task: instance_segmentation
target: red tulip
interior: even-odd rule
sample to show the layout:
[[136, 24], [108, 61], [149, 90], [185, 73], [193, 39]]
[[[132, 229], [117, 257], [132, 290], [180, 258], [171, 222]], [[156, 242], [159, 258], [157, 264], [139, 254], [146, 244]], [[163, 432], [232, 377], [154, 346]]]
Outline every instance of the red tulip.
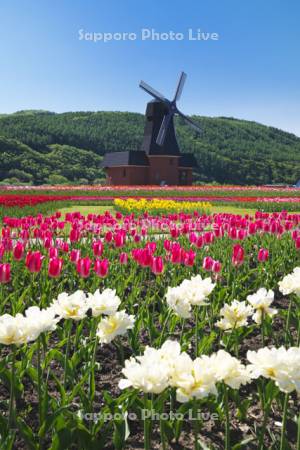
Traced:
[[61, 247], [62, 251], [66, 253], [70, 252], [69, 251], [69, 246], [68, 242], [62, 242]]
[[62, 268], [63, 263], [63, 259], [55, 257], [51, 257], [53, 258], [50, 258], [48, 268], [48, 275], [51, 277], [55, 278], [60, 276]]
[[167, 240], [164, 240], [164, 249], [168, 251], [170, 250], [171, 246], [171, 241]]
[[80, 235], [79, 231], [77, 230], [79, 229], [72, 228], [69, 235], [70, 242], [75, 242], [79, 241]]
[[233, 265], [238, 266], [242, 264], [244, 260], [244, 250], [241, 246], [237, 244], [238, 245], [234, 245], [233, 250], [232, 257], [232, 261]]
[[103, 252], [103, 245], [102, 241], [94, 241], [92, 245], [94, 256], [101, 256]]
[[49, 258], [57, 258], [58, 256], [58, 248], [54, 247], [50, 247], [49, 250]]
[[296, 238], [295, 241], [295, 245], [296, 249], [300, 249], [300, 236]]
[[80, 250], [78, 249], [72, 249], [70, 253], [70, 261], [75, 263], [79, 260], [80, 256]]
[[195, 259], [196, 255], [196, 252], [192, 250], [188, 250], [190, 251], [185, 252], [184, 259], [183, 257], [183, 262], [185, 266], [193, 266], [194, 264]]
[[211, 270], [213, 271], [211, 272], [218, 273], [221, 271], [221, 263], [219, 261], [215, 260], [214, 259]]
[[10, 235], [11, 231], [9, 227], [4, 227], [6, 228], [2, 228], [2, 237], [5, 238], [10, 238]]
[[114, 239], [115, 246], [118, 248], [123, 247], [125, 242], [125, 236], [123, 232], [117, 232], [119, 233], [115, 234]]
[[79, 275], [83, 277], [83, 278], [87, 278], [90, 274], [91, 261], [89, 257], [84, 257], [86, 258], [79, 258], [77, 262], [76, 269]]
[[149, 253], [154, 254], [156, 250], [157, 244], [156, 246], [156, 242], [149, 242], [146, 244], [146, 248], [151, 252]]
[[8, 263], [3, 263], [5, 264], [0, 264], [0, 283], [3, 284], [10, 282], [11, 276], [10, 268], [10, 264]]
[[261, 248], [258, 253], [258, 261], [261, 262], [267, 261], [269, 257], [269, 251], [267, 249]]
[[107, 242], [111, 242], [113, 238], [113, 233], [111, 231], [107, 231], [105, 235], [105, 241]]
[[123, 251], [120, 255], [119, 260], [121, 264], [126, 265], [128, 262], [128, 254], [124, 252]]
[[213, 266], [214, 261], [212, 257], [208, 256], [203, 258], [202, 268], [207, 271], [211, 271]]
[[95, 262], [94, 267], [95, 273], [99, 276], [103, 278], [103, 277], [107, 276], [109, 269], [109, 263], [108, 259], [98, 260], [98, 258]]
[[29, 251], [26, 256], [25, 264], [28, 269], [31, 273], [38, 273], [41, 269], [42, 262], [44, 258], [40, 252], [38, 251], [33, 252]]
[[154, 257], [152, 258], [151, 267], [151, 271], [156, 275], [158, 275], [162, 273], [164, 269], [163, 260], [164, 259], [160, 256], [156, 257]]
[[13, 250], [13, 256], [15, 260], [19, 261], [23, 258], [24, 254], [24, 249], [25, 251], [24, 245], [19, 241], [18, 241], [15, 246]]
[[181, 248], [179, 243], [175, 242], [172, 246], [171, 251], [171, 261], [174, 265], [175, 264], [181, 263]]

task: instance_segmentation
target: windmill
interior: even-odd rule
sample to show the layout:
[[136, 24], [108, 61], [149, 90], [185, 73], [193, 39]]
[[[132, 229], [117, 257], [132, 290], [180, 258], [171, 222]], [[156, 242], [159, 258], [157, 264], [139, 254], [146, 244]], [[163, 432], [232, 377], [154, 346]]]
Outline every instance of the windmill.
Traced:
[[[149, 134], [153, 135], [151, 140], [153, 146], [153, 140], [155, 137], [155, 143], [160, 147], [164, 146], [167, 137], [169, 137], [169, 141], [174, 143], [174, 139], [178, 148], [175, 136], [173, 118], [175, 114], [181, 116], [188, 125], [198, 132], [202, 130], [190, 119], [181, 112], [177, 107], [177, 103], [180, 99], [187, 76], [184, 72], [181, 72], [173, 100], [169, 100], [159, 92], [143, 81], [140, 82], [139, 86], [150, 95], [159, 103], [154, 114], [149, 111], [148, 115], [146, 111], [147, 118], [152, 117], [153, 125], [150, 130], [148, 126], [148, 133], [145, 128], [145, 135], [148, 134], [147, 138], [146, 140], [149, 144]], [[156, 137], [152, 134], [156, 133]]]

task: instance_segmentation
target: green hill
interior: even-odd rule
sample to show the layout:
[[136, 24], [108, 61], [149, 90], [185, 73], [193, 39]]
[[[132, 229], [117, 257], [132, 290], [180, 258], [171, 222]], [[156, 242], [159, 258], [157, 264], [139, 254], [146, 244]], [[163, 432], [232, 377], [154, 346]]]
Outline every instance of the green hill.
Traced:
[[[56, 114], [51, 112], [30, 110], [0, 116], [0, 180], [16, 178], [23, 182], [42, 183], [50, 181], [54, 176], [74, 182], [84, 179], [91, 182], [104, 176], [100, 168], [101, 157], [105, 152], [140, 149], [144, 125], [144, 116], [136, 113], [122, 112], [81, 112]], [[223, 117], [213, 118], [193, 116], [203, 131], [200, 137], [184, 123], [180, 118], [176, 119], [176, 131], [181, 151], [194, 153], [198, 161], [199, 167], [195, 178], [200, 181], [241, 184], [294, 183], [300, 176], [300, 138], [278, 129], [252, 122]]]

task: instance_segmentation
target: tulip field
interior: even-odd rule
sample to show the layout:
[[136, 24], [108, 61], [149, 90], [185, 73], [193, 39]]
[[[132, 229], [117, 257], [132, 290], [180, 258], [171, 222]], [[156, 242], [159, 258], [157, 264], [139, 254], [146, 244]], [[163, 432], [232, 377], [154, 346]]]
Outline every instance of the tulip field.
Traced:
[[[178, 200], [166, 199], [147, 201], [136, 197], [129, 201], [119, 195], [112, 208], [101, 214], [89, 213], [32, 210], [32, 214], [14, 214], [18, 205], [5, 206], [1, 223], [0, 256], [0, 449], [60, 450], [159, 449], [234, 450], [245, 449], [300, 450], [300, 213], [287, 211], [267, 212], [259, 210], [252, 214], [212, 213], [213, 201], [201, 198]], [[28, 206], [38, 209], [39, 202]]]

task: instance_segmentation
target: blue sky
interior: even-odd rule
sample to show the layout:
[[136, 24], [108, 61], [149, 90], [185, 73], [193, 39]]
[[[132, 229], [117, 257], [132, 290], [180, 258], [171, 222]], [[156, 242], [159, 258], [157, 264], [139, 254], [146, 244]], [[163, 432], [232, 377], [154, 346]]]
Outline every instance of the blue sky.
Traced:
[[[0, 113], [7, 113], [22, 109], [45, 109], [58, 112], [81, 110], [115, 110], [144, 112], [146, 102], [150, 98], [137, 86], [141, 78], [169, 97], [173, 95], [179, 72], [184, 69], [188, 76], [179, 107], [187, 114], [198, 114], [208, 116], [229, 116], [257, 121], [293, 132], [300, 136], [300, 4], [298, 0], [212, 0], [204, 2], [199, 0], [152, 0], [147, 2], [140, 0], [43, 0], [0, 0]], [[183, 32], [186, 38], [188, 29], [219, 33], [218, 41], [164, 41], [140, 40], [140, 33], [142, 28], [152, 28], [159, 32]], [[80, 28], [87, 32], [135, 32], [138, 38], [134, 41], [93, 42], [79, 39]]]

